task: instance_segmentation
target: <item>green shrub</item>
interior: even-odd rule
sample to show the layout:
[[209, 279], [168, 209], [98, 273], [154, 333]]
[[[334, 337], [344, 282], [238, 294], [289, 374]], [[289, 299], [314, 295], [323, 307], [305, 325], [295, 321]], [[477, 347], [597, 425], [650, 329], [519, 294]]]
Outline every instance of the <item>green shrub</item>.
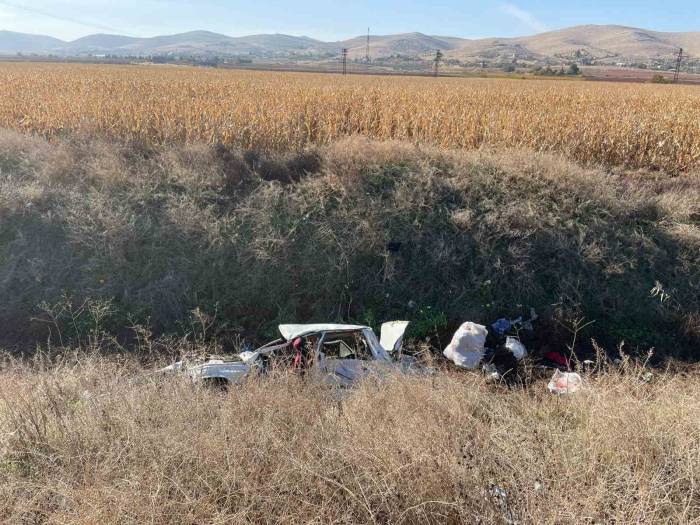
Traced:
[[580, 74], [580, 69], [578, 65], [574, 63], [570, 64], [567, 70], [567, 75], [569, 75], [576, 76]]

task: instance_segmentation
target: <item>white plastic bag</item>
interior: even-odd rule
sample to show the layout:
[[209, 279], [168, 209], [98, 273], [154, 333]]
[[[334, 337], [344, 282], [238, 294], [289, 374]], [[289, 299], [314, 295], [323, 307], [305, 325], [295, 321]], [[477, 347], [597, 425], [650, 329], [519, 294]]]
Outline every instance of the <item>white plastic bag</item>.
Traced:
[[522, 360], [527, 354], [527, 351], [523, 344], [517, 339], [513, 337], [507, 337], [505, 346], [514, 356], [518, 361]]
[[444, 351], [443, 355], [459, 367], [469, 369], [476, 369], [479, 365], [484, 356], [485, 352], [484, 346], [488, 332], [485, 326], [480, 325], [470, 322], [466, 322], [460, 326], [454, 335], [451, 342]]
[[548, 385], [548, 388], [551, 393], [562, 395], [566, 395], [574, 393], [581, 388], [583, 381], [580, 375], [576, 373], [566, 372], [562, 372], [557, 369]]

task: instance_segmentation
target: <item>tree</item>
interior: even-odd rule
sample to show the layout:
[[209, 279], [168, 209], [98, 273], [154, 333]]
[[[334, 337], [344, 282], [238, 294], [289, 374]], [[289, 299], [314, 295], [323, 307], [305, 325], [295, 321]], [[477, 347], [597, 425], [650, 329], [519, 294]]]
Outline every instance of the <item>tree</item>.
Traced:
[[567, 73], [569, 75], [575, 76], [580, 74], [580, 69], [576, 63], [571, 63], [568, 68]]
[[666, 78], [661, 74], [655, 74], [650, 80], [651, 83], [663, 84], [668, 82]]

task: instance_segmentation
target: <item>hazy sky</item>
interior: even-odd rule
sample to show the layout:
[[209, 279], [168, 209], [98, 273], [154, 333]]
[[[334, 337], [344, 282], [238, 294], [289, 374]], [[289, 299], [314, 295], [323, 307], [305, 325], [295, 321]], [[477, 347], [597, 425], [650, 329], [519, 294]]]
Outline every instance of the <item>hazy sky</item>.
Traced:
[[405, 0], [245, 0], [0, 0], [0, 29], [22, 32], [46, 34], [65, 39], [71, 39], [97, 32], [118, 33], [136, 36], [150, 36], [203, 29], [235, 36], [259, 33], [283, 33], [309, 36], [325, 40], [343, 39], [363, 33], [370, 25], [374, 34], [418, 31], [429, 34], [469, 37], [510, 36], [525, 35], [572, 25], [592, 23], [603, 24], [613, 23], [667, 31], [687, 31], [700, 30], [699, 0], [678, 0], [667, 2], [644, 0], [590, 0], [575, 3], [558, 0], [519, 0], [511, 2], [462, 0], [409, 1]]

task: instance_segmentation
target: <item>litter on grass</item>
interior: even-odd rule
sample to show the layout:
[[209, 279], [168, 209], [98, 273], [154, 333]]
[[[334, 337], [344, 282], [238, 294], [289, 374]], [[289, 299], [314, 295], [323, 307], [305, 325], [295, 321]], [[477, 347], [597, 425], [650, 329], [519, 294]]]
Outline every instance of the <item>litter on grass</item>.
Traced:
[[459, 367], [472, 370], [478, 368], [485, 354], [485, 343], [488, 332], [485, 326], [470, 322], [466, 322], [460, 326], [453, 336], [452, 340], [442, 354]]
[[583, 381], [579, 374], [570, 372], [561, 372], [560, 370], [556, 370], [548, 385], [548, 389], [552, 393], [560, 395], [566, 395], [573, 394], [581, 388]]
[[502, 336], [507, 332], [509, 332], [515, 324], [522, 321], [522, 317], [520, 317], [513, 321], [503, 318], [499, 319], [491, 325], [492, 329], [497, 335]]
[[502, 377], [497, 368], [493, 363], [489, 363], [482, 366], [482, 371], [484, 372], [487, 382], [499, 382], [502, 378]]
[[513, 337], [508, 337], [505, 344], [506, 349], [510, 351], [517, 360], [519, 361], [525, 358], [527, 354], [527, 351], [524, 345], [517, 339]]
[[514, 330], [524, 330], [533, 331], [533, 322], [537, 320], [539, 317], [534, 308], [530, 308], [530, 319], [523, 321], [523, 317], [521, 316], [513, 320], [505, 318], [501, 318], [495, 321], [491, 326], [492, 330], [497, 336], [501, 337]]

